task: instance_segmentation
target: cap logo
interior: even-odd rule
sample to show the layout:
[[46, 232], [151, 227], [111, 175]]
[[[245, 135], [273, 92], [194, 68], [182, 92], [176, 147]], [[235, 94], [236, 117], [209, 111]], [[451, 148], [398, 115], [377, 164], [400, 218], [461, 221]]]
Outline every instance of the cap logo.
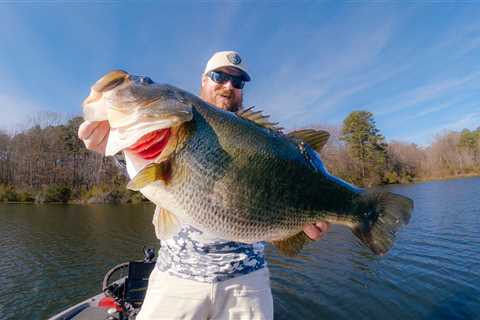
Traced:
[[235, 65], [239, 65], [241, 62], [242, 61], [240, 57], [237, 53], [229, 53], [227, 56], [228, 61]]

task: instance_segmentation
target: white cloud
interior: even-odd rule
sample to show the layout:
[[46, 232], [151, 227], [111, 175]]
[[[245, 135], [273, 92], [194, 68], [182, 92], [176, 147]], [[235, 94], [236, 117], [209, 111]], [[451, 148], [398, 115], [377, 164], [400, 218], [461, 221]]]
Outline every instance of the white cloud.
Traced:
[[[447, 123], [444, 124], [443, 128], [449, 130], [459, 131], [466, 128], [469, 129], [475, 129], [479, 127], [480, 127], [480, 112], [472, 112], [474, 113], [467, 114], [462, 117], [461, 118], [451, 122]], [[480, 110], [480, 105], [477, 109], [475, 110]]]
[[466, 24], [463, 20], [457, 25], [452, 24], [449, 28], [442, 41], [432, 48], [432, 51], [441, 51], [448, 52], [456, 58], [459, 58], [463, 56], [480, 47], [480, 26], [477, 18], [477, 22], [470, 24]]
[[[444, 122], [439, 125], [433, 127], [429, 127], [423, 130], [417, 131], [411, 134], [406, 134], [395, 139], [405, 141], [421, 141], [420, 145], [425, 146], [431, 144], [433, 140], [435, 135], [447, 131], [460, 131], [466, 128], [467, 129], [473, 130], [480, 127], [480, 112], [474, 112], [462, 116], [461, 118], [448, 122]], [[475, 108], [478, 110], [479, 108]]]
[[[363, 23], [354, 28], [348, 27], [355, 22], [365, 21], [366, 13], [361, 10], [357, 12], [350, 12], [349, 15], [340, 17], [329, 25], [312, 31], [298, 28], [289, 28], [285, 27], [262, 45], [262, 51], [276, 52], [273, 48], [288, 46], [288, 55], [280, 51], [281, 59], [275, 58], [279, 63], [273, 74], [269, 75], [268, 83], [256, 84], [257, 89], [254, 94], [254, 98], [273, 112], [280, 115], [280, 120], [287, 126], [293, 123], [302, 125], [323, 120], [328, 112], [332, 111], [349, 98], [403, 71], [411, 65], [411, 61], [406, 61], [393, 67], [388, 63], [380, 63], [383, 52], [390, 43], [395, 34], [396, 29], [399, 23], [392, 15], [386, 14], [380, 19]], [[301, 50], [295, 50], [297, 42], [301, 43]], [[293, 34], [293, 42], [284, 41]]]
[[419, 87], [402, 92], [395, 96], [383, 101], [375, 106], [371, 106], [370, 109], [374, 111], [376, 115], [384, 115], [404, 110], [418, 106], [420, 104], [439, 99], [443, 97], [447, 97], [451, 95], [453, 91], [460, 88], [465, 89], [467, 85], [475, 86], [480, 77], [480, 72], [474, 72], [461, 77], [445, 79], [435, 82], [431, 82]]
[[56, 112], [47, 109], [24, 97], [0, 94], [0, 131], [6, 132], [12, 134], [22, 131], [36, 125], [44, 126], [47, 125], [58, 125], [65, 122], [74, 116], [72, 114]]
[[412, 119], [425, 116], [430, 114], [433, 113], [438, 112], [442, 110], [447, 109], [455, 105], [457, 103], [453, 102], [449, 102], [451, 103], [440, 104], [433, 107], [427, 108], [415, 114], [414, 114], [410, 117], [407, 118]]

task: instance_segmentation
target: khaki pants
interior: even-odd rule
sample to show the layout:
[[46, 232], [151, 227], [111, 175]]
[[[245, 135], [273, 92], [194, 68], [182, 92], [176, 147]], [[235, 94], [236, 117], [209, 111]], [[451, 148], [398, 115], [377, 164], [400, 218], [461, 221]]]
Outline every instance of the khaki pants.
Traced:
[[273, 302], [268, 271], [266, 267], [243, 276], [239, 276], [232, 279], [214, 283], [206, 283], [183, 279], [172, 276], [155, 268], [151, 273], [145, 299], [140, 312], [135, 320], [171, 319], [218, 320], [228, 319], [249, 320], [273, 320]]

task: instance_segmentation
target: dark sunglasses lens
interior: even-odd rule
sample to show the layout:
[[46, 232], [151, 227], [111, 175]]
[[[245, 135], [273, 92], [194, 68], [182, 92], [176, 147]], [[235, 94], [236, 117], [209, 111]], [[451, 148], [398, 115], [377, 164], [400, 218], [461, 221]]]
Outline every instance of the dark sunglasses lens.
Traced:
[[220, 81], [220, 76], [219, 74], [215, 72], [211, 72], [210, 75], [211, 79], [216, 82], [219, 83]]
[[231, 81], [233, 87], [237, 89], [243, 89], [245, 83], [242, 79], [237, 77], [231, 76], [221, 72], [216, 72], [214, 71], [210, 73], [210, 75], [211, 79], [215, 82], [222, 84], [228, 81]]
[[227, 82], [225, 81], [229, 81], [228, 80], [223, 73], [215, 72], [211, 72], [211, 79], [216, 82], [221, 84]]
[[232, 86], [237, 89], [242, 89], [244, 86], [244, 81], [242, 79], [238, 78], [233, 78], [233, 77], [231, 78]]

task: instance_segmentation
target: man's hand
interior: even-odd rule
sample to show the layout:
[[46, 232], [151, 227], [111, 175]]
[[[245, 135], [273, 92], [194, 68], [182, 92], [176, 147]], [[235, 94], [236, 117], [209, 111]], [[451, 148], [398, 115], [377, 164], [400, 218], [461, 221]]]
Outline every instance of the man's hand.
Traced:
[[319, 221], [314, 224], [309, 224], [304, 226], [304, 231], [307, 236], [313, 240], [318, 240], [322, 238], [328, 231], [330, 228], [330, 224], [327, 222], [323, 221]]
[[79, 127], [78, 133], [78, 137], [83, 141], [87, 149], [97, 152], [101, 154], [105, 154], [106, 146], [110, 129], [109, 123], [105, 120], [106, 121], [95, 121], [97, 122], [84, 121]]

